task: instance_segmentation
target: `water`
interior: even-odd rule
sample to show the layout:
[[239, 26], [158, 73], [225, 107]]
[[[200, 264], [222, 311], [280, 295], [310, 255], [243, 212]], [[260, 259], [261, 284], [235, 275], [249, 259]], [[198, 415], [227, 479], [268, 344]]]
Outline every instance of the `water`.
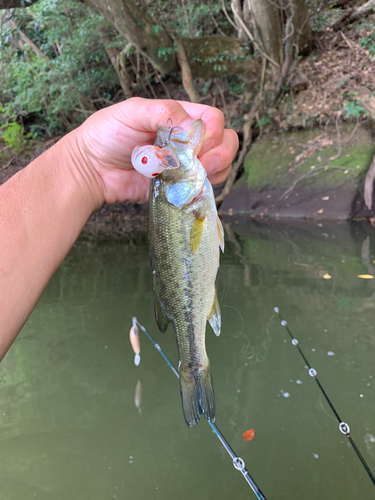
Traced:
[[[51, 499], [60, 500], [147, 499], [252, 499], [256, 498], [205, 421], [188, 430], [183, 419], [177, 379], [149, 341], [142, 336], [141, 365], [135, 368], [128, 336], [134, 314], [160, 344], [171, 360], [177, 365], [177, 348], [170, 328], [165, 335], [158, 333], [153, 316], [151, 278], [145, 234], [132, 238], [105, 240], [80, 239], [57, 272], [0, 368], [0, 500]], [[226, 246], [218, 276], [218, 290], [223, 319], [222, 335], [218, 338], [207, 327], [207, 348], [212, 366], [217, 402], [217, 425], [237, 454], [243, 458], [249, 471], [268, 500], [328, 498], [334, 500], [375, 498], [375, 489], [347, 439], [338, 431], [338, 425], [273, 309], [277, 305], [341, 417], [350, 425], [352, 436], [373, 472], [375, 468], [375, 281], [357, 275], [375, 275], [375, 237], [373, 227], [359, 224], [313, 225], [305, 222], [292, 226], [280, 223], [276, 226], [232, 219], [231, 226], [226, 225]], [[241, 434], [255, 428], [255, 439], [246, 442]]]

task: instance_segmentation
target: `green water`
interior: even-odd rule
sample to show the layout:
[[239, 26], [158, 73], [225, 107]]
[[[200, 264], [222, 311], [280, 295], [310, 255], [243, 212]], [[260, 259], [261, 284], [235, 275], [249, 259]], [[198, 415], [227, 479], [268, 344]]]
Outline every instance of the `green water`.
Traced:
[[[100, 240], [81, 238], [55, 275], [13, 347], [0, 366], [0, 500], [52, 499], [56, 500], [151, 499], [256, 499], [252, 492], [205, 421], [188, 430], [183, 418], [177, 380], [149, 341], [142, 336], [141, 365], [135, 368], [128, 338], [132, 315], [136, 316], [160, 344], [172, 361], [177, 365], [177, 351], [172, 331], [158, 333], [153, 316], [151, 278], [145, 234], [130, 238]], [[374, 473], [375, 464], [375, 280], [360, 279], [358, 275], [375, 274], [375, 228], [351, 224], [317, 226], [303, 222], [297, 226], [257, 224], [248, 220], [225, 226], [227, 241], [218, 276], [218, 289], [222, 312], [222, 334], [218, 339], [207, 327], [207, 348], [212, 367], [217, 403], [217, 424], [268, 500], [313, 499], [347, 500], [375, 498], [375, 488], [319, 392], [273, 309], [277, 305], [344, 422], [350, 425], [353, 438]], [[241, 434], [255, 428], [255, 439], [246, 443]], [[135, 405], [135, 388], [141, 386], [140, 412]]]

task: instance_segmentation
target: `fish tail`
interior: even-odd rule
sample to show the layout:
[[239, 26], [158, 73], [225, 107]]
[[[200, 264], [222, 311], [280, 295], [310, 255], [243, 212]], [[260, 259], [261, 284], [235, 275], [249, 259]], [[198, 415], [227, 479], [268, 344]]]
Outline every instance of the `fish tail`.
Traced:
[[199, 370], [196, 374], [192, 373], [190, 369], [185, 369], [180, 366], [180, 390], [181, 394], [183, 411], [186, 422], [189, 427], [196, 425], [200, 419], [202, 413], [206, 419], [211, 422], [215, 422], [215, 400], [211, 372], [208, 362], [206, 367]]

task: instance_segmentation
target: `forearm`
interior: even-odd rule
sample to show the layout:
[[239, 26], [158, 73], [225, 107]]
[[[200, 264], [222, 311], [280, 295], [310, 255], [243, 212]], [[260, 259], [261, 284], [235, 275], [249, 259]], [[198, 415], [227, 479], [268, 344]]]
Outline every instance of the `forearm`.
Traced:
[[90, 216], [102, 203], [102, 197], [95, 174], [79, 162], [79, 155], [75, 155], [77, 148], [74, 131], [0, 187], [0, 360], [3, 357], [25, 322], [51, 277], [70, 249]]

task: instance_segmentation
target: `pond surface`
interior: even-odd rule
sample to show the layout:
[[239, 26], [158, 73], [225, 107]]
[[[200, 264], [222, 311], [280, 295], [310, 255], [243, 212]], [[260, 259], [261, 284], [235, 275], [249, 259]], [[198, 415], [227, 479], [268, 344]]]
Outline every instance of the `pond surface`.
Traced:
[[[128, 335], [133, 314], [146, 327], [176, 366], [177, 346], [170, 326], [165, 336], [158, 332], [153, 314], [151, 275], [146, 234], [132, 237], [101, 240], [82, 237], [58, 270], [18, 338], [0, 366], [0, 500], [51, 499], [55, 500], [152, 499], [256, 499], [204, 419], [195, 427], [188, 430], [182, 415], [178, 382], [160, 355], [142, 333], [141, 365], [135, 368]], [[346, 437], [338, 431], [338, 423], [273, 309], [277, 306], [311, 365], [318, 371], [318, 377], [341, 418], [350, 425], [352, 437], [374, 473], [375, 464], [375, 281], [358, 275], [375, 275], [375, 229], [368, 225], [259, 224], [233, 219], [226, 225], [226, 246], [217, 280], [222, 313], [222, 333], [218, 339], [207, 327], [207, 348], [212, 367], [217, 403], [217, 425], [238, 455], [244, 459], [247, 469], [268, 500], [313, 499], [347, 500], [375, 498], [375, 488]], [[255, 439], [246, 442], [241, 434], [254, 428]]]

